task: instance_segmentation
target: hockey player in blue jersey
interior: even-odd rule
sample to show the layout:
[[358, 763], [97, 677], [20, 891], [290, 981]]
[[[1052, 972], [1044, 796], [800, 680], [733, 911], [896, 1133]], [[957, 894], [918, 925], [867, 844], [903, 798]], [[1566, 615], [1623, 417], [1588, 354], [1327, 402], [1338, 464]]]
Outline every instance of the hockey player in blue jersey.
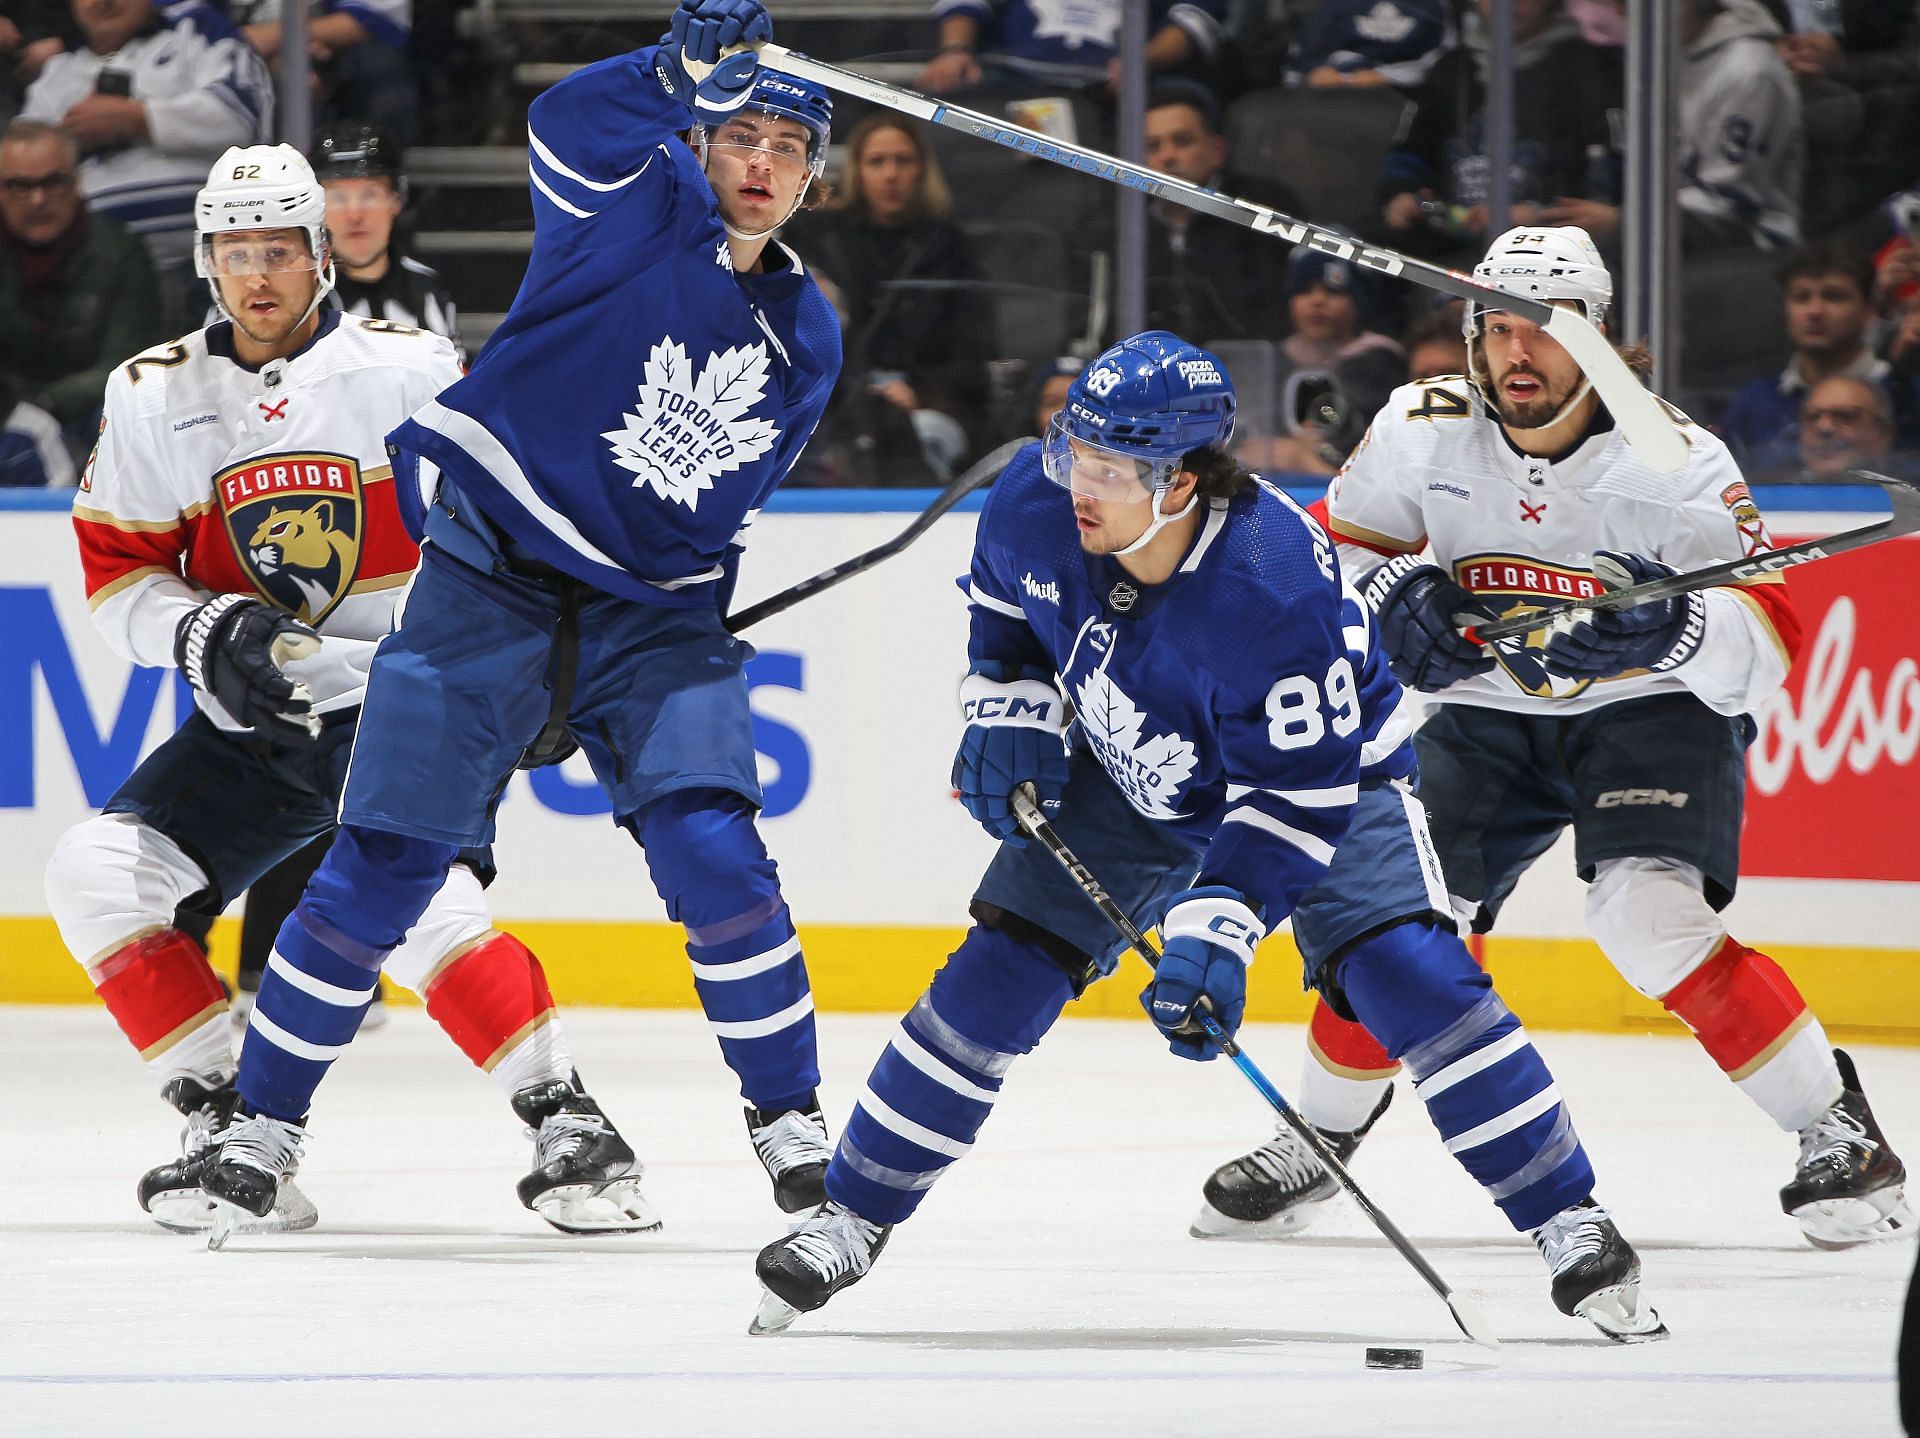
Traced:
[[1105, 919], [1046, 851], [1020, 836], [1008, 803], [1015, 788], [1032, 783], [1064, 839], [1141, 926], [1160, 924], [1164, 954], [1142, 1003], [1179, 1056], [1216, 1057], [1193, 1017], [1204, 1005], [1230, 1034], [1244, 1014], [1247, 968], [1262, 937], [1290, 916], [1309, 984], [1358, 1015], [1409, 1067], [1443, 1141], [1519, 1230], [1531, 1233], [1549, 1263], [1553, 1302], [1623, 1340], [1665, 1332], [1639, 1292], [1639, 1260], [1592, 1196], [1593, 1172], [1545, 1064], [1452, 929], [1444, 886], [1412, 785], [1414, 706], [1387, 668], [1365, 599], [1342, 582], [1327, 534], [1280, 491], [1239, 468], [1226, 452], [1236, 406], [1230, 379], [1215, 356], [1160, 331], [1114, 345], [1081, 373], [1043, 443], [1026, 447], [996, 482], [980, 521], [967, 592], [971, 607], [970, 670], [960, 689], [966, 725], [952, 779], [965, 805], [1003, 844], [972, 900], [973, 928], [909, 1013], [876, 1066], [826, 1173], [827, 1203], [757, 1260], [765, 1294], [754, 1331], [776, 1331], [860, 1277], [945, 1168], [970, 1148], [1015, 1058], [1035, 1047], [1070, 999], [1115, 966], [1121, 948]]
[[[746, 527], [795, 461], [823, 411], [841, 360], [833, 310], [792, 252], [771, 238], [822, 174], [832, 109], [824, 91], [759, 66], [751, 45], [772, 35], [759, 0], [686, 0], [658, 46], [587, 67], [537, 98], [528, 115], [536, 243], [516, 301], [471, 371], [390, 436], [397, 474], [426, 539], [403, 622], [375, 657], [335, 846], [279, 934], [255, 1014], [238, 1081], [242, 1111], [205, 1183], [225, 1223], [266, 1210], [299, 1149], [314, 1088], [357, 1027], [383, 961], [435, 890], [459, 847], [487, 842], [500, 793], [517, 765], [544, 762], [577, 742], [612, 799], [615, 821], [638, 841], [670, 916], [685, 927], [698, 993], [726, 1061], [739, 1078], [752, 1144], [788, 1212], [818, 1205], [830, 1148], [819, 1108], [812, 998], [797, 936], [754, 819], [761, 800], [743, 667], [752, 651], [722, 624]], [[584, 1183], [598, 1180], [599, 1130], [583, 1109], [572, 1148], [555, 1157]]]

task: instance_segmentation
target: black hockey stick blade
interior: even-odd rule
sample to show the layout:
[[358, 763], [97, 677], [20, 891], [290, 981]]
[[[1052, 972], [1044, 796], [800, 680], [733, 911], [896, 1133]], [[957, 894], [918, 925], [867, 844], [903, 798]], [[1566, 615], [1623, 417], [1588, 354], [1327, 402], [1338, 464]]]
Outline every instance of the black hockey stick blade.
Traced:
[[767, 43], [758, 47], [764, 63], [819, 85], [1183, 207], [1211, 215], [1445, 294], [1520, 315], [1547, 329], [1578, 362], [1630, 444], [1656, 470], [1674, 473], [1685, 466], [1690, 449], [1683, 433], [1595, 326], [1572, 310], [1479, 283], [1468, 276], [1401, 253], [1361, 243], [1348, 233], [1320, 226], [981, 113], [945, 103]]
[[1920, 531], [1920, 491], [1911, 483], [1869, 471], [1852, 471], [1853, 479], [1878, 484], [1889, 495], [1894, 511], [1886, 520], [1821, 539], [1803, 541], [1705, 568], [1613, 590], [1597, 596], [1469, 627], [1462, 632], [1468, 637], [1486, 644], [1547, 628], [1567, 617], [1594, 610], [1625, 608], [1686, 593], [1762, 577], [1890, 539]]
[[736, 633], [876, 565], [904, 550], [961, 500], [993, 479], [1030, 440], [1012, 440], [998, 447], [949, 484], [900, 534], [880, 545], [863, 552], [729, 616], [724, 623], [729, 632]]
[[[1501, 1343], [1477, 1307], [1451, 1287], [1383, 1211], [1376, 1207], [1317, 1130], [1303, 1120], [1277, 1087], [1208, 1012], [1199, 1014], [1200, 1029], [1221, 1049], [1289, 1127], [1302, 1139], [1381, 1233], [1443, 1301], [1463, 1335], [1479, 1345], [1498, 1352]], [[1040, 842], [1150, 968], [1158, 968], [1158, 950], [1042, 816], [1030, 785], [1021, 785], [1010, 798], [1017, 822], [1029, 835]]]

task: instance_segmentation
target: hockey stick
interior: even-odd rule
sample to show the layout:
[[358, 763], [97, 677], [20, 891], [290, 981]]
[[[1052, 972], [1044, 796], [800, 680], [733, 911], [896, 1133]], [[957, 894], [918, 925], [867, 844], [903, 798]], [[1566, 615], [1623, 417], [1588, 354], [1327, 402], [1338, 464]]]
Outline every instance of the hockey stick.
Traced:
[[[1316, 1129], [1302, 1119], [1275, 1086], [1208, 1012], [1196, 1013], [1204, 1033], [1226, 1054], [1288, 1126], [1301, 1138], [1379, 1230], [1444, 1302], [1462, 1333], [1480, 1346], [1499, 1351], [1502, 1345], [1476, 1307], [1449, 1286], [1390, 1219], [1364, 1193]], [[1041, 815], [1030, 787], [1023, 785], [1012, 794], [1012, 808], [1021, 827], [1042, 843], [1124, 939], [1153, 968], [1157, 968], [1159, 952]]]
[[1569, 309], [1483, 285], [1464, 275], [1398, 252], [1366, 245], [1339, 231], [1323, 228], [1253, 203], [1228, 196], [962, 107], [953, 106], [766, 43], [758, 47], [763, 63], [816, 84], [1089, 175], [1404, 279], [1445, 294], [1522, 316], [1546, 329], [1580, 365], [1630, 444], [1653, 468], [1669, 473], [1683, 468], [1689, 454], [1687, 440], [1654, 396], [1626, 366], [1605, 336], [1581, 315]]
[[1487, 644], [1543, 629], [1593, 610], [1615, 610], [1743, 580], [1752, 579], [1920, 531], [1920, 490], [1909, 483], [1870, 471], [1852, 471], [1854, 478], [1880, 485], [1892, 500], [1893, 514], [1880, 522], [1818, 540], [1802, 541], [1716, 565], [1631, 586], [1611, 589], [1603, 594], [1463, 629], [1466, 638]]
[[729, 616], [724, 625], [732, 634], [782, 611], [901, 552], [967, 495], [991, 482], [1029, 440], [1011, 440], [992, 451], [952, 482], [899, 534], [882, 544], [861, 553]]

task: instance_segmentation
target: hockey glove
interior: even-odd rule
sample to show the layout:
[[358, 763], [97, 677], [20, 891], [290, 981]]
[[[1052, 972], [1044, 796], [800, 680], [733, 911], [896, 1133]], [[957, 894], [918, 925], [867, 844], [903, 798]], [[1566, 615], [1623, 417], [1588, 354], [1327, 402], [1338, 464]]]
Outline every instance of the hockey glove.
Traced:
[[[1695, 592], [1620, 609], [1584, 611], [1577, 619], [1555, 621], [1542, 652], [1544, 667], [1555, 676], [1571, 680], [1596, 680], [1638, 670], [1665, 672], [1686, 661], [1699, 646], [1705, 629], [1705, 596]], [[1595, 551], [1592, 571], [1610, 590], [1639, 584], [1676, 574], [1675, 568], [1632, 553]]]
[[222, 594], [184, 616], [177, 629], [174, 648], [176, 662], [193, 688], [212, 697], [233, 719], [277, 743], [306, 744], [319, 737], [321, 721], [312, 713], [312, 697], [307, 685], [284, 674], [283, 665], [318, 652], [321, 640], [314, 630], [269, 605], [237, 593]]
[[1027, 842], [1009, 803], [1012, 794], [1022, 783], [1033, 783], [1042, 812], [1056, 810], [1068, 778], [1065, 702], [1054, 684], [1033, 678], [1002, 682], [974, 672], [963, 681], [960, 696], [966, 727], [953, 769], [952, 784], [969, 813], [995, 838], [1018, 845]]
[[1176, 1056], [1201, 1061], [1214, 1059], [1219, 1051], [1200, 1026], [1195, 1009], [1207, 1010], [1231, 1038], [1243, 1019], [1246, 997], [1246, 972], [1266, 928], [1238, 891], [1222, 885], [1192, 889], [1176, 896], [1161, 923], [1163, 950], [1153, 980], [1141, 994], [1141, 1002]]
[[655, 59], [655, 73], [665, 91], [691, 108], [698, 122], [718, 124], [745, 103], [753, 89], [759, 66], [758, 53], [742, 48], [772, 39], [772, 21], [760, 0], [684, 0], [671, 17], [668, 33], [661, 37]]
[[1463, 627], [1494, 618], [1494, 613], [1439, 568], [1409, 555], [1398, 557], [1374, 572], [1363, 587], [1364, 597], [1378, 618], [1382, 646], [1393, 674], [1404, 684], [1426, 693], [1442, 691], [1459, 681], [1492, 671], [1496, 662], [1490, 650], [1463, 636]]

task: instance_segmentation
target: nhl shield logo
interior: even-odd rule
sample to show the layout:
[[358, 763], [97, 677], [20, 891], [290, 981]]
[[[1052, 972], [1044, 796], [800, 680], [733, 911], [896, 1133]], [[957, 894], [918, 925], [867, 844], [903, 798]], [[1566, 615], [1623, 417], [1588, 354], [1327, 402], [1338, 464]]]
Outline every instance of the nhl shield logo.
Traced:
[[356, 460], [339, 454], [311, 452], [256, 457], [223, 471], [215, 477], [214, 490], [232, 548], [241, 568], [264, 599], [309, 624], [319, 624], [349, 592], [356, 574], [364, 532], [365, 513], [360, 469]]

